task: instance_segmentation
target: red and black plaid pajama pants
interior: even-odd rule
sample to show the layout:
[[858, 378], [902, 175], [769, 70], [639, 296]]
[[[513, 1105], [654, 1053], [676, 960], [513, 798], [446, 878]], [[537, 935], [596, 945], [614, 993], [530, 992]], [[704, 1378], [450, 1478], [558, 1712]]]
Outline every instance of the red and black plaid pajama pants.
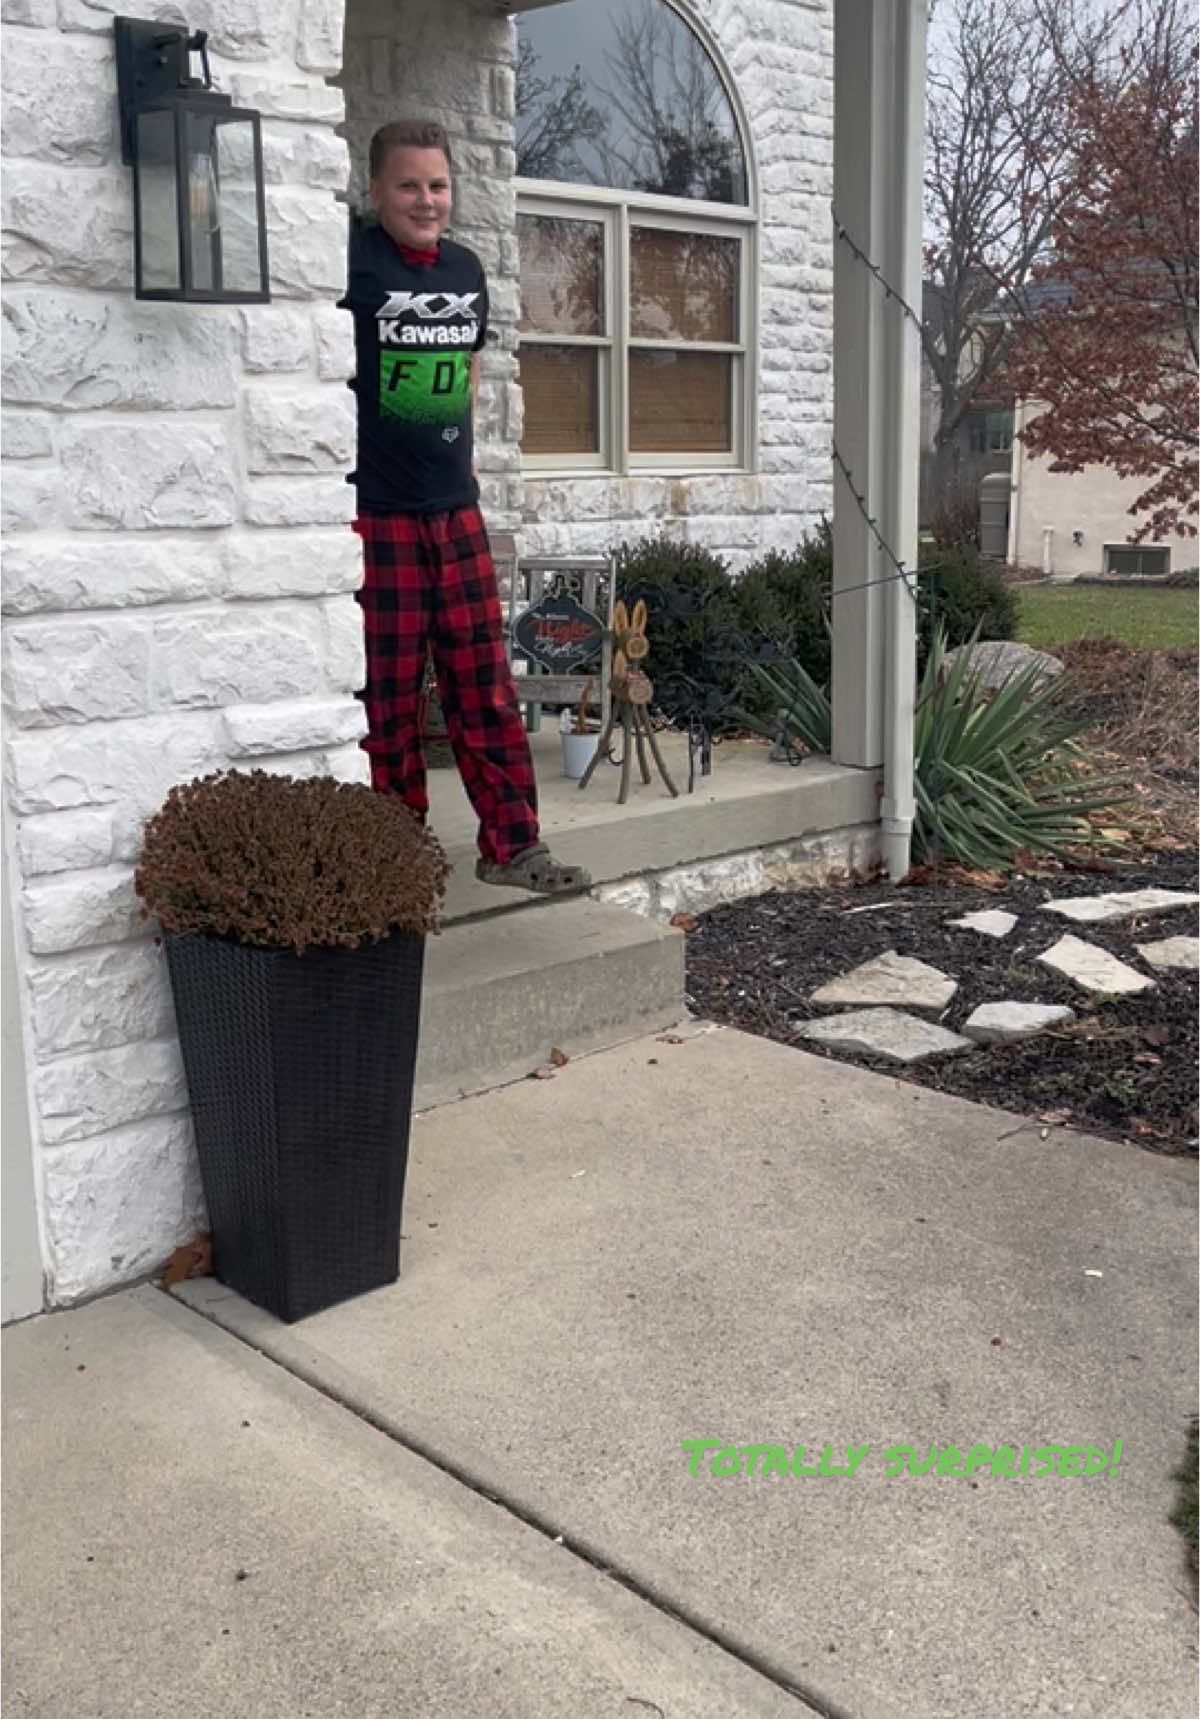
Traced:
[[365, 576], [357, 598], [364, 612], [367, 676], [363, 697], [368, 717], [368, 735], [362, 743], [370, 758], [373, 788], [396, 795], [423, 817], [429, 809], [420, 717], [427, 651], [431, 649], [448, 733], [462, 780], [479, 820], [479, 850], [485, 859], [504, 864], [539, 841], [536, 785], [528, 741], [504, 644], [502, 616], [487, 533], [478, 507], [431, 515], [359, 516], [353, 527], [364, 543]]

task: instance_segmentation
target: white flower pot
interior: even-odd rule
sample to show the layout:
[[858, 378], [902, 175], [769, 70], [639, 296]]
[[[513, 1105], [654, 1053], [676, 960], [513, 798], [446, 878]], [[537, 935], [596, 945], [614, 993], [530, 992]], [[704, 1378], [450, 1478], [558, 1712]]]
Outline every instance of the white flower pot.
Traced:
[[597, 750], [599, 735], [595, 732], [583, 734], [568, 732], [561, 735], [563, 754], [563, 773], [565, 777], [576, 780], [581, 779]]

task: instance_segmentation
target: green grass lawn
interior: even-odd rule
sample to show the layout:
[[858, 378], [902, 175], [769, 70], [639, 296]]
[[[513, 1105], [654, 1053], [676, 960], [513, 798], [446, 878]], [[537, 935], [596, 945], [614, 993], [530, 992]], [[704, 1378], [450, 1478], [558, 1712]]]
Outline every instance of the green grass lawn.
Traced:
[[1199, 641], [1197, 590], [1188, 588], [1140, 589], [1134, 587], [1066, 586], [1019, 586], [1020, 638], [1035, 647], [1053, 646], [1081, 638], [1116, 637], [1138, 648], [1159, 649], [1196, 646]]

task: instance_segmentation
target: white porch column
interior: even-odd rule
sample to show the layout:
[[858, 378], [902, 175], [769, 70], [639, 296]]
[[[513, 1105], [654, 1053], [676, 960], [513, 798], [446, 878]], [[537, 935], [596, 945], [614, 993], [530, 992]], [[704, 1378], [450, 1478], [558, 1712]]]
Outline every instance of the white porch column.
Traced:
[[[836, 462], [834, 480], [831, 697], [833, 759], [842, 764], [872, 768], [883, 761], [884, 587], [838, 593], [882, 576], [883, 558]], [[895, 0], [835, 0], [834, 206], [838, 223], [871, 258], [882, 259], [885, 239], [881, 176], [875, 169], [886, 149], [888, 128], [886, 15]], [[883, 386], [884, 297], [868, 271], [844, 242], [834, 241], [834, 443], [859, 492], [877, 506], [884, 485], [879, 402]]]
[[[920, 338], [899, 300], [920, 311], [926, 0], [835, 0], [835, 198], [839, 223], [900, 297], [890, 297], [847, 243], [837, 241], [835, 269], [835, 437], [839, 451], [885, 542], [906, 566], [916, 569], [919, 454]], [[913, 808], [911, 773], [915, 658], [915, 603], [875, 541], [840, 468], [835, 471], [833, 646], [833, 754], [840, 763], [884, 767], [884, 857], [893, 878], [906, 870]], [[878, 588], [839, 597], [838, 592], [867, 580], [880, 582]]]

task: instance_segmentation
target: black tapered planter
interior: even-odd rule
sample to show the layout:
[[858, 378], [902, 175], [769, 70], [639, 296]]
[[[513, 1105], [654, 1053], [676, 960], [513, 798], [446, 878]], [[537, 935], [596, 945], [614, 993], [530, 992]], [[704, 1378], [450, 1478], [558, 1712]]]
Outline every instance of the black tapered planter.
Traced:
[[214, 1273], [226, 1285], [288, 1323], [397, 1279], [425, 940], [397, 931], [383, 940], [351, 949], [312, 946], [303, 953], [254, 947], [206, 935], [166, 935], [165, 942], [212, 1236]]

